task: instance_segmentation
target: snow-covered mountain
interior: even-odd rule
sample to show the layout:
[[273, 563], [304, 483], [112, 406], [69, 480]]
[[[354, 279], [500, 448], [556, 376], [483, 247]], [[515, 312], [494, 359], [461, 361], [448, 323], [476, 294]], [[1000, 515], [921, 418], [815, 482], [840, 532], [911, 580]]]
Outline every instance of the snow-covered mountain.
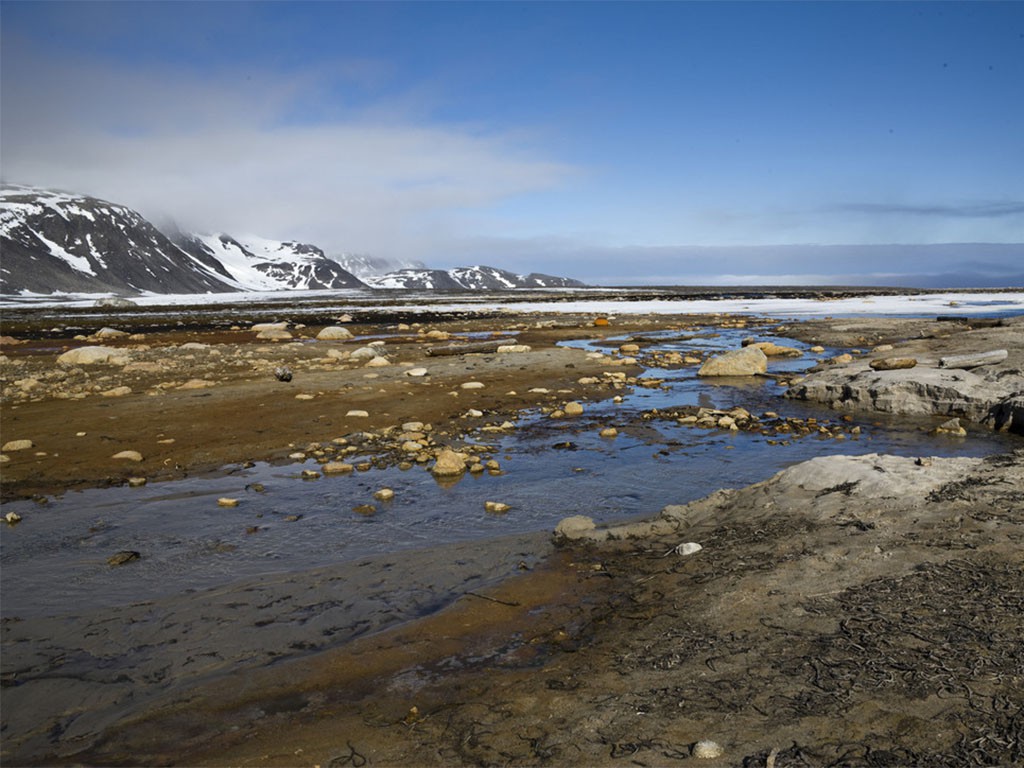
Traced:
[[572, 279], [534, 273], [523, 275], [488, 266], [456, 267], [450, 270], [404, 269], [375, 277], [367, 277], [366, 282], [374, 288], [387, 289], [437, 290], [481, 290], [494, 291], [531, 288], [581, 287], [583, 283]]
[[176, 240], [179, 247], [198, 258], [205, 256], [214, 259], [222, 265], [236, 284], [243, 288], [261, 290], [366, 288], [365, 284], [335, 261], [326, 257], [323, 251], [312, 245], [294, 242], [283, 242], [251, 236], [237, 239], [225, 234], [207, 235], [184, 235]]
[[98, 291], [176, 293], [205, 293], [238, 290], [216, 262], [184, 252], [136, 212], [124, 206], [86, 196], [22, 186], [6, 186], [0, 193], [0, 293], [73, 291], [94, 292]]
[[[291, 241], [283, 242], [252, 236], [235, 238], [225, 234], [196, 235], [168, 225], [161, 232], [135, 210], [88, 196], [24, 186], [5, 185], [0, 192], [0, 293], [106, 292], [201, 293], [255, 290], [336, 289], [505, 290], [520, 288], [569, 287], [582, 285], [579, 281], [537, 274], [521, 275], [487, 266], [463, 267], [445, 271], [422, 268], [423, 264], [348, 254], [330, 259], [317, 246]], [[353, 269], [366, 276], [364, 283], [353, 274]]]
[[390, 272], [406, 269], [426, 269], [426, 265], [419, 261], [413, 260], [405, 260], [373, 256], [364, 254], [354, 254], [344, 253], [328, 255], [328, 257], [339, 263], [342, 268], [363, 280], [367, 278], [383, 275]]

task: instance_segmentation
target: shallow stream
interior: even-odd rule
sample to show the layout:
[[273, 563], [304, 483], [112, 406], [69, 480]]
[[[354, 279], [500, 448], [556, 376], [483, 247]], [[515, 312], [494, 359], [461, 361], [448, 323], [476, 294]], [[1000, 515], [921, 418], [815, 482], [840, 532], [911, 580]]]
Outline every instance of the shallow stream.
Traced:
[[[723, 487], [739, 487], [765, 479], [790, 464], [825, 454], [882, 452], [903, 455], [982, 456], [1008, 449], [1020, 441], [981, 431], [961, 440], [929, 436], [917, 426], [854, 416], [863, 434], [847, 440], [810, 436], [773, 446], [764, 435], [683, 427], [671, 421], [641, 421], [638, 414], [651, 409], [692, 404], [722, 409], [739, 405], [756, 414], [771, 410], [788, 417], [815, 417], [835, 424], [841, 414], [781, 398], [782, 388], [769, 378], [738, 385], [698, 379], [694, 365], [678, 370], [650, 369], [645, 376], [664, 380], [664, 388], [624, 390], [623, 403], [589, 403], [582, 418], [556, 420], [534, 414], [521, 418], [513, 434], [487, 436], [504, 474], [467, 476], [453, 485], [440, 485], [423, 467], [378, 469], [312, 480], [301, 479], [302, 468], [317, 468], [314, 462], [284, 466], [228, 467], [222, 476], [127, 487], [69, 492], [44, 504], [27, 501], [4, 505], [24, 518], [20, 525], [0, 529], [4, 616], [51, 616], [106, 608], [216, 587], [266, 574], [301, 571], [404, 551], [552, 529], [565, 516], [583, 514], [602, 522], [656, 514], [664, 505], [684, 503]], [[738, 347], [750, 330], [709, 329], [689, 339], [667, 331], [644, 351], [717, 352]], [[770, 362], [770, 372], [799, 371], [815, 363], [815, 357], [807, 352], [803, 358]], [[110, 568], [106, 558], [121, 550], [139, 551], [141, 558], [125, 567]], [[508, 503], [512, 510], [499, 516], [484, 511], [485, 500]], [[396, 493], [390, 502], [375, 501], [372, 493], [387, 486]], [[219, 507], [216, 500], [224, 495], [242, 500], [236, 508]], [[619, 436], [603, 439], [598, 433], [603, 426], [617, 426]], [[806, 350], [808, 346], [792, 339], [772, 338], [777, 343]], [[374, 503], [376, 514], [359, 514], [354, 507]], [[580, 341], [572, 345], [587, 348], [597, 343]]]

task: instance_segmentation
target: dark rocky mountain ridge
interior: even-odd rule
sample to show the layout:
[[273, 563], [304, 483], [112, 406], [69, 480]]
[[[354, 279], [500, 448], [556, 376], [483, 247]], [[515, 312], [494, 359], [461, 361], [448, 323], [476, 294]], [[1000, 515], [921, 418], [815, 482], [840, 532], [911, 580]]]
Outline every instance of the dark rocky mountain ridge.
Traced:
[[[26, 186], [6, 185], [0, 193], [0, 294], [73, 292], [133, 294], [147, 292], [162, 294], [218, 293], [240, 291], [321, 290], [382, 288], [432, 290], [510, 290], [518, 288], [568, 287], [583, 285], [576, 280], [536, 274], [522, 275], [491, 267], [480, 266], [441, 270], [406, 268], [384, 274], [379, 273], [396, 264], [421, 265], [361, 255], [342, 255], [339, 262], [314, 245], [292, 241], [285, 242], [255, 237], [236, 238], [226, 234], [193, 234], [168, 224], [162, 231], [129, 207], [87, 196]], [[341, 261], [359, 268], [366, 282], [345, 268]]]

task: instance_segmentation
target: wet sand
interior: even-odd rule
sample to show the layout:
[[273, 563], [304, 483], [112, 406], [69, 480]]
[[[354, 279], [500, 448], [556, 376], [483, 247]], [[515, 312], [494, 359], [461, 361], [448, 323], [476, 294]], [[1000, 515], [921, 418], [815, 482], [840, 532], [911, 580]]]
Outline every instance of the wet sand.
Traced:
[[[1021, 757], [1020, 649], [1006, 641], [1022, 631], [1019, 548], [1024, 529], [1020, 454], [1001, 459], [913, 464], [931, 479], [914, 492], [861, 493], [855, 485], [813, 489], [778, 481], [715, 496], [698, 508], [715, 512], [688, 528], [656, 528], [636, 537], [553, 547], [547, 534], [414, 555], [253, 582], [215, 591], [41, 628], [4, 615], [4, 764], [352, 765], [467, 764], [671, 764], [690, 757], [696, 741], [714, 738], [726, 752], [708, 765], [766, 765], [788, 765], [1011, 764]], [[393, 366], [372, 370], [324, 358], [326, 344], [258, 343], [250, 330], [159, 333], [116, 341], [141, 362], [174, 362], [158, 370], [89, 372], [89, 387], [131, 386], [128, 396], [57, 400], [45, 393], [65, 385], [44, 379], [63, 343], [49, 338], [3, 348], [17, 372], [5, 365], [4, 440], [27, 437], [36, 445], [2, 465], [6, 500], [147, 476], [151, 481], [213, 471], [232, 462], [285, 459], [291, 452], [362, 430], [381, 430], [410, 420], [432, 423], [439, 442], [458, 442], [467, 429], [466, 409], [479, 409], [481, 423], [493, 423], [521, 410], [614, 396], [619, 390], [604, 373], [640, 370], [553, 345], [558, 340], [691, 327], [723, 318], [632, 317], [601, 329], [588, 317], [561, 316], [520, 321], [459, 320], [429, 326], [447, 332], [515, 331], [531, 352], [428, 358], [419, 328], [357, 326], [362, 335], [386, 333]], [[918, 321], [888, 322], [858, 336], [876, 342], [923, 335]], [[404, 606], [375, 602], [375, 586], [384, 578], [409, 580], [412, 598]], [[40, 700], [81, 684], [78, 709], [39, 718]], [[134, 648], [122, 657], [103, 653], [109, 639], [129, 630]], [[123, 448], [141, 451], [145, 459], [126, 468], [109, 457]], [[91, 628], [75, 659], [60, 655], [83, 625]], [[187, 340], [212, 345], [183, 361], [174, 358]], [[672, 551], [683, 540], [698, 541], [705, 549], [685, 559]], [[276, 381], [272, 369], [285, 363], [295, 371], [291, 383]], [[176, 388], [197, 376], [215, 384], [199, 391]], [[431, 368], [424, 382], [403, 375], [418, 364]], [[379, 632], [397, 613], [417, 621]], [[96, 694], [94, 669], [113, 682]], [[486, 385], [479, 391], [460, 389], [469, 379]], [[52, 651], [33, 640], [41, 635], [53, 638]], [[834, 502], [817, 517], [807, 511]]]

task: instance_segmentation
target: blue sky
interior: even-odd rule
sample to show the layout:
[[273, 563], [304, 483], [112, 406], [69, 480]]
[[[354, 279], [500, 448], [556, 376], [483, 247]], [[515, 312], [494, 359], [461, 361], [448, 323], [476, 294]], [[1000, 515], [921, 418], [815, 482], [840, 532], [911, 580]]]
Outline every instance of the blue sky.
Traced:
[[[519, 271], [547, 271], [602, 283], [740, 281], [924, 283], [953, 273], [996, 286], [1022, 279], [1024, 248], [885, 249], [882, 244], [1024, 243], [1024, 3], [582, 3], [213, 3], [26, 3], [2, 2], [2, 160], [4, 180], [73, 189], [130, 204], [152, 218], [173, 218], [183, 226], [313, 242], [327, 249], [423, 260], [434, 267], [483, 262]], [[810, 248], [815, 245], [873, 246], [861, 250]]]

